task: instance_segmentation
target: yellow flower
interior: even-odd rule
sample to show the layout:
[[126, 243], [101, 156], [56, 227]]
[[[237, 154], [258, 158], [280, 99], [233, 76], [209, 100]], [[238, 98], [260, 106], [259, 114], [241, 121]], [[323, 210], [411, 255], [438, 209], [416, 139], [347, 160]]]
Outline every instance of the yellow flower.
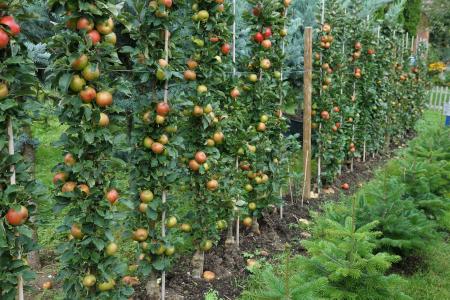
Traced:
[[446, 65], [445, 63], [440, 61], [440, 62], [431, 63], [429, 66], [429, 71], [432, 72], [444, 72], [446, 69]]

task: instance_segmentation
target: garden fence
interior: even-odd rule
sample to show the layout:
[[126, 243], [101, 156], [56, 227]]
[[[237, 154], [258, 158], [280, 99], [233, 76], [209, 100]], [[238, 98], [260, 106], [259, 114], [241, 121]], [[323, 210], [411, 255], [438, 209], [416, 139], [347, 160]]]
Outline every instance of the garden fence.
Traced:
[[443, 111], [445, 103], [450, 103], [450, 91], [449, 87], [434, 87], [430, 90], [429, 95], [429, 97], [428, 108], [432, 110], [439, 111]]

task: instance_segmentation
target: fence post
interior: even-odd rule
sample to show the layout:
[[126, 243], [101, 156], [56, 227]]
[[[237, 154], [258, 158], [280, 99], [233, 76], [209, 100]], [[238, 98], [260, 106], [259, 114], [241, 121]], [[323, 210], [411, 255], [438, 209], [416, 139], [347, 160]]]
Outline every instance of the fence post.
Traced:
[[306, 27], [304, 34], [304, 91], [303, 134], [303, 150], [304, 172], [304, 186], [302, 198], [309, 199], [311, 190], [311, 123], [312, 81], [312, 27]]
[[431, 88], [428, 93], [430, 94], [428, 94], [429, 100], [429, 109], [432, 109], [432, 100], [433, 92], [433, 88]]

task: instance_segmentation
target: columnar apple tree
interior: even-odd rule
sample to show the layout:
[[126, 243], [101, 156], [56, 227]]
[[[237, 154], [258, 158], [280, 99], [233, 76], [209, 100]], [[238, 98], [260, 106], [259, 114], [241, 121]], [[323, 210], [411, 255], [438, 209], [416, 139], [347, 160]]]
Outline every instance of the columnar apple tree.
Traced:
[[251, 33], [249, 40], [250, 56], [243, 59], [247, 75], [243, 84], [246, 93], [242, 100], [247, 108], [248, 115], [245, 127], [247, 144], [240, 151], [241, 156], [240, 169], [247, 174], [247, 181], [243, 187], [246, 192], [246, 207], [242, 209], [247, 215], [242, 219], [244, 227], [252, 227], [255, 233], [259, 232], [257, 218], [263, 209], [275, 204], [281, 204], [280, 190], [285, 179], [280, 172], [282, 166], [287, 162], [288, 158], [281, 153], [294, 144], [283, 136], [287, 129], [287, 124], [282, 115], [282, 106], [284, 97], [282, 75], [284, 57], [283, 48], [283, 42], [286, 35], [287, 17], [286, 13], [291, 1], [270, 1], [248, 0], [252, 10], [243, 14]]
[[23, 297], [23, 282], [31, 279], [33, 274], [29, 269], [25, 258], [27, 253], [37, 248], [32, 239], [32, 231], [28, 225], [29, 216], [35, 212], [33, 204], [42, 194], [39, 187], [31, 177], [30, 167], [15, 147], [14, 138], [25, 124], [29, 124], [31, 119], [27, 111], [36, 109], [37, 80], [35, 67], [32, 61], [25, 55], [26, 51], [21, 43], [20, 26], [14, 16], [14, 12], [19, 8], [17, 4], [11, 6], [2, 2], [0, 6], [0, 156], [0, 292], [0, 299], [15, 299], [19, 290], [19, 298]]
[[115, 227], [121, 215], [116, 212], [116, 206], [120, 201], [120, 192], [115, 174], [121, 167], [120, 160], [113, 156], [113, 148], [125, 135], [115, 134], [120, 131], [120, 110], [115, 104], [114, 98], [116, 93], [113, 70], [118, 68], [119, 63], [115, 47], [114, 17], [120, 12], [114, 1], [66, 1], [62, 0], [49, 2], [52, 10], [63, 18], [65, 22], [58, 25], [59, 32], [52, 40], [50, 44], [54, 54], [53, 64], [48, 71], [51, 80], [58, 88], [61, 98], [57, 112], [59, 120], [68, 127], [61, 137], [60, 144], [65, 150], [64, 161], [55, 167], [56, 174], [53, 180], [55, 185], [56, 211], [66, 208], [66, 215], [59, 231], [68, 233], [68, 240], [59, 247], [61, 268], [59, 275], [62, 281], [65, 297], [74, 298], [107, 299], [122, 299], [131, 295], [132, 289], [121, 280], [128, 266], [115, 256], [118, 249]]
[[322, 173], [320, 174], [326, 182], [330, 183], [339, 171], [340, 166], [346, 157], [348, 146], [351, 142], [354, 129], [353, 122], [357, 112], [354, 102], [352, 75], [353, 71], [348, 64], [347, 51], [353, 51], [353, 46], [350, 41], [353, 31], [347, 27], [351, 21], [347, 19], [341, 6], [335, 1], [329, 1], [326, 5], [324, 20], [320, 22], [319, 33], [314, 44], [314, 61], [315, 70], [313, 98], [313, 133], [317, 140], [317, 148], [316, 157], [320, 160], [319, 167]]
[[227, 116], [225, 106], [232, 101], [239, 98], [240, 92], [238, 88], [230, 88], [228, 82], [232, 76], [230, 67], [231, 53], [231, 42], [230, 27], [233, 19], [230, 11], [231, 3], [220, 0], [213, 1], [201, 1], [193, 3], [191, 9], [193, 34], [188, 52], [189, 56], [185, 62], [184, 77], [186, 81], [184, 112], [186, 118], [183, 127], [185, 142], [184, 162], [189, 171], [187, 189], [184, 195], [185, 199], [192, 203], [192, 211], [185, 216], [186, 221], [192, 225], [192, 238], [197, 251], [193, 258], [194, 276], [199, 278], [203, 272], [204, 252], [212, 249], [213, 241], [218, 240], [218, 232], [227, 226], [227, 220], [230, 210], [226, 208], [229, 179], [230, 170], [234, 167], [234, 159], [230, 160], [231, 155], [227, 152], [224, 144], [228, 137], [224, 134]]
[[183, 173], [179, 160], [179, 151], [183, 144], [178, 128], [179, 110], [178, 80], [180, 68], [184, 68], [183, 54], [178, 45], [183, 36], [179, 30], [182, 26], [183, 12], [178, 2], [166, 1], [151, 1], [147, 7], [146, 1], [135, 1], [129, 3], [121, 19], [130, 37], [135, 43], [134, 47], [127, 46], [122, 49], [130, 55], [134, 72], [133, 81], [136, 90], [129, 101], [135, 102], [132, 158], [133, 166], [131, 176], [132, 205], [134, 221], [130, 221], [133, 240], [139, 243], [138, 249], [139, 275], [143, 278], [150, 278], [146, 285], [147, 295], [157, 296], [159, 290], [156, 280], [157, 272], [169, 269], [170, 258], [175, 254], [177, 239], [174, 234], [178, 227], [185, 232], [191, 232], [190, 224], [178, 224], [179, 217], [174, 215], [174, 209], [178, 204], [172, 191]]

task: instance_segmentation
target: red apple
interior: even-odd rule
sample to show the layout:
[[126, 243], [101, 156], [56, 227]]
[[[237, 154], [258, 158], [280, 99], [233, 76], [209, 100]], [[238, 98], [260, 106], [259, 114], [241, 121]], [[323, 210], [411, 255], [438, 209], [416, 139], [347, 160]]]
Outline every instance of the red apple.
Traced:
[[240, 96], [240, 92], [238, 88], [234, 88], [230, 93], [231, 97], [234, 99], [238, 98]]
[[14, 36], [18, 36], [19, 35], [21, 30], [19, 25], [17, 24], [12, 16], [5, 16], [1, 18], [0, 19], [0, 24], [2, 24], [8, 26], [12, 35]]
[[156, 109], [157, 114], [164, 117], [165, 116], [170, 112], [170, 108], [169, 104], [164, 102], [161, 102], [157, 104]]
[[9, 43], [10, 39], [7, 33], [2, 29], [0, 29], [0, 47], [1, 49], [6, 48]]
[[115, 204], [116, 202], [119, 198], [119, 194], [117, 190], [115, 189], [110, 189], [106, 194], [106, 198], [110, 204]]
[[99, 43], [101, 39], [101, 36], [99, 32], [95, 30], [92, 30], [87, 33], [87, 38], [92, 41], [92, 44], [95, 45]]
[[321, 114], [322, 119], [327, 120], [329, 119], [329, 113], [326, 111], [322, 111]]
[[231, 47], [228, 43], [224, 43], [226, 44], [223, 44], [221, 48], [221, 52], [225, 55], [228, 55], [230, 53]]
[[78, 19], [77, 24], [77, 29], [80, 30], [84, 30], [89, 31], [93, 30], [94, 26], [94, 23], [89, 19], [85, 17], [82, 17]]
[[207, 155], [202, 151], [198, 151], [195, 155], [195, 161], [200, 164], [202, 164], [206, 162], [207, 160]]
[[81, 99], [84, 103], [89, 103], [93, 101], [96, 97], [97, 94], [95, 89], [89, 86], [87, 86], [81, 91], [80, 91], [79, 95]]
[[262, 42], [264, 39], [264, 37], [262, 33], [259, 32], [255, 34], [254, 37], [255, 42], [259, 43], [263, 43]]
[[151, 147], [152, 151], [156, 154], [160, 154], [164, 152], [165, 148], [161, 143], [156, 142], [154, 143], [153, 143]]
[[9, 209], [5, 217], [8, 223], [13, 226], [18, 226], [24, 224], [28, 217], [28, 211], [26, 207], [22, 206], [21, 206], [20, 210], [16, 210], [12, 208]]
[[272, 42], [270, 40], [266, 39], [267, 40], [262, 41], [262, 44], [261, 42], [262, 47], [266, 49], [270, 49], [272, 46]]
[[272, 31], [270, 27], [269, 27], [265, 29], [264, 36], [266, 39], [270, 38], [272, 35]]

